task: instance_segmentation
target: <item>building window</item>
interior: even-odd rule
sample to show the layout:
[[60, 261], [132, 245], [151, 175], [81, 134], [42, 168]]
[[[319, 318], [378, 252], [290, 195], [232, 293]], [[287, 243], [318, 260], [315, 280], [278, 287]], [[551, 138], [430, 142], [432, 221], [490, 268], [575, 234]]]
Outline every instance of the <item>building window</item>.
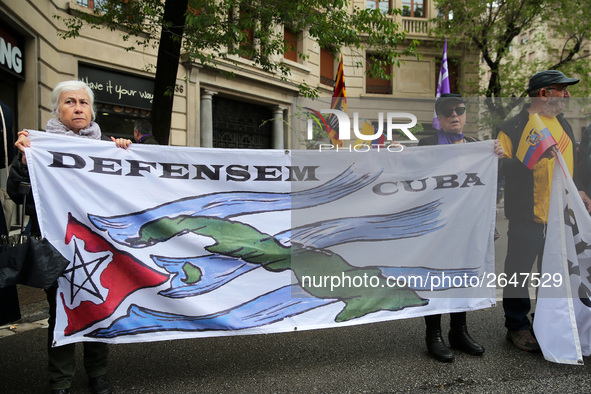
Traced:
[[285, 47], [284, 58], [292, 61], [297, 62], [298, 60], [298, 49], [299, 35], [288, 28], [286, 26], [284, 29], [284, 43]]
[[240, 26], [245, 26], [242, 31], [243, 37], [239, 45], [240, 53], [243, 58], [250, 59], [254, 59], [256, 49], [254, 39], [254, 20], [253, 13], [251, 9], [247, 7], [241, 7], [239, 16], [240, 20]]
[[388, 13], [389, 9], [391, 8], [390, 4], [390, 0], [374, 1], [368, 1], [370, 0], [366, 1], [366, 9], [378, 9], [384, 14]]
[[[460, 76], [459, 61], [456, 59], [452, 59], [448, 58], [448, 71], [450, 87], [450, 91], [453, 93], [459, 93], [459, 74]], [[436, 60], [435, 71], [436, 69], [435, 78], [435, 90], [438, 82], [441, 64], [441, 58]]]
[[[366, 93], [379, 94], [392, 94], [392, 86], [391, 79], [380, 78], [372, 76], [366, 74]], [[392, 76], [392, 71], [391, 64], [388, 63], [385, 58], [379, 55], [373, 54], [367, 54], [366, 60], [367, 64], [366, 73], [371, 66], [377, 62], [381, 65], [382, 70], [385, 75]]]
[[93, 7], [94, 9], [94, 1], [92, 0], [77, 0], [77, 4], [81, 6], [87, 7], [92, 9]]
[[[239, 30], [230, 41], [233, 51], [242, 58], [253, 60], [256, 54], [256, 51], [254, 35], [254, 31], [256, 24], [252, 10], [248, 7], [242, 6], [238, 9], [230, 9], [228, 13], [228, 25], [234, 25]], [[233, 43], [237, 41], [237, 45]]]
[[325, 48], [321, 48], [320, 59], [320, 82], [325, 85], [331, 86], [335, 86], [335, 60], [332, 49]]
[[[81, 6], [86, 7], [90, 9], [95, 9], [99, 10], [108, 2], [113, 0], [76, 0], [76, 3]], [[117, 0], [121, 3], [121, 7], [129, 7], [129, 3], [133, 0]]]
[[424, 18], [426, 17], [425, 12], [425, 8], [424, 6], [425, 0], [402, 0], [402, 15], [407, 17]]

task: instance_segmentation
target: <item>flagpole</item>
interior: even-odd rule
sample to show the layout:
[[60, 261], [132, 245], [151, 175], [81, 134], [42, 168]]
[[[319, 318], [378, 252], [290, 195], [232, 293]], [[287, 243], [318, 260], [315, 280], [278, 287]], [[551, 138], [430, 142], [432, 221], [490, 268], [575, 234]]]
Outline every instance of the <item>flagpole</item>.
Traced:
[[[436, 99], [440, 97], [443, 94], [447, 93], [451, 93], [450, 88], [448, 67], [447, 56], [447, 37], [444, 43], [444, 47], [439, 76], [436, 94]], [[439, 121], [435, 112], [434, 111], [433, 126], [436, 130], [440, 129]]]

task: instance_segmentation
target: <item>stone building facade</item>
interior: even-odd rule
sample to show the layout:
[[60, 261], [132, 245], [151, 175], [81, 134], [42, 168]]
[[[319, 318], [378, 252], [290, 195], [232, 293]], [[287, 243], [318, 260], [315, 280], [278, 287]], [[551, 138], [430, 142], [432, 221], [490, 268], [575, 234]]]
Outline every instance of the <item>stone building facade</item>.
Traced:
[[[91, 84], [96, 94], [97, 120], [106, 135], [131, 136], [133, 119], [149, 116], [154, 73], [146, 70], [156, 63], [156, 49], [126, 51], [121, 32], [83, 27], [80, 36], [74, 39], [62, 39], [57, 34], [64, 30], [63, 23], [53, 15], [67, 17], [76, 12], [88, 12], [94, 5], [93, 0], [3, 0], [0, 5], [0, 99], [11, 107], [15, 115], [14, 132], [22, 128], [43, 129], [51, 115], [50, 92], [58, 82], [69, 79], [82, 79]], [[302, 147], [290, 130], [289, 120], [293, 113], [292, 103], [300, 94], [296, 84], [303, 82], [317, 89], [322, 97], [331, 97], [339, 59], [306, 37], [296, 41], [299, 50], [310, 55], [303, 60], [286, 53], [284, 60], [293, 71], [287, 82], [254, 66], [248, 59], [237, 59], [238, 66], [222, 62], [220, 69], [234, 73], [236, 77], [228, 78], [218, 71], [185, 61], [179, 61], [169, 145], [180, 146], [239, 148], [266, 148], [281, 149]], [[399, 0], [377, 1], [353, 0], [352, 5], [358, 7], [398, 8], [403, 10], [402, 15], [390, 16], [408, 32], [407, 38], [420, 40], [420, 58], [406, 58], [400, 68], [391, 66], [392, 80], [375, 80], [366, 77], [364, 69], [355, 66], [361, 56], [362, 63], [372, 56], [371, 52], [343, 48], [347, 96], [363, 99], [380, 98], [390, 100], [389, 107], [414, 113], [428, 133], [433, 115], [433, 106], [443, 42], [428, 35], [429, 19], [435, 17], [437, 12], [431, 0]], [[468, 94], [469, 81], [478, 78], [477, 55], [451, 48], [448, 54], [452, 76], [452, 89]], [[285, 31], [286, 39], [290, 39], [289, 32]]]

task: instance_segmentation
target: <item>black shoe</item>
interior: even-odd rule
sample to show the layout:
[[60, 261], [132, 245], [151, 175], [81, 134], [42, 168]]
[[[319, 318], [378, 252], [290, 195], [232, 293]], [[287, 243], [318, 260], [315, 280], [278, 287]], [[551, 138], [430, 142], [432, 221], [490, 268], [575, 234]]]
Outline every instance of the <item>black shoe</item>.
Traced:
[[64, 388], [66, 389], [53, 389], [51, 390], [51, 394], [70, 394], [70, 389], [68, 388]]
[[451, 362], [454, 358], [454, 354], [445, 344], [441, 334], [441, 330], [435, 330], [433, 331], [428, 331], [426, 335], [426, 341], [427, 347], [429, 354], [437, 360], [443, 362]]
[[90, 386], [94, 394], [109, 394], [113, 393], [113, 389], [110, 385], [106, 376], [104, 375], [98, 377], [92, 378], [89, 381]]
[[469, 334], [465, 325], [457, 328], [453, 328], [449, 333], [449, 338], [450, 344], [452, 348], [457, 349], [469, 354], [477, 356], [482, 356], [485, 351], [484, 347], [479, 344], [472, 339]]

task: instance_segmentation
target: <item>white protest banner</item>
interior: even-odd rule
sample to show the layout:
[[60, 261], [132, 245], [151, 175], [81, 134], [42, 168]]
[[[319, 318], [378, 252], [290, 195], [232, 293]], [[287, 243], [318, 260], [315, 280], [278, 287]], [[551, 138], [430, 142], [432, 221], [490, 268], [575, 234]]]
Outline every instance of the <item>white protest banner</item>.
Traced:
[[59, 279], [58, 309], [55, 339], [58, 345], [80, 341], [137, 342], [225, 335], [240, 335], [335, 327], [490, 307], [495, 301], [493, 233], [496, 205], [497, 160], [491, 141], [455, 145], [406, 148], [401, 151], [341, 152], [206, 149], [132, 144], [128, 150], [116, 148], [113, 143], [30, 132], [31, 147], [26, 151], [41, 232], [71, 263]]
[[560, 155], [554, 169], [547, 232], [542, 264], [541, 275], [537, 284], [538, 291], [534, 324], [534, 331], [546, 360], [559, 363], [574, 364], [583, 364], [583, 356], [591, 356], [591, 285], [590, 281], [591, 269], [591, 218], [587, 212], [571, 177], [565, 173], [566, 165]]

